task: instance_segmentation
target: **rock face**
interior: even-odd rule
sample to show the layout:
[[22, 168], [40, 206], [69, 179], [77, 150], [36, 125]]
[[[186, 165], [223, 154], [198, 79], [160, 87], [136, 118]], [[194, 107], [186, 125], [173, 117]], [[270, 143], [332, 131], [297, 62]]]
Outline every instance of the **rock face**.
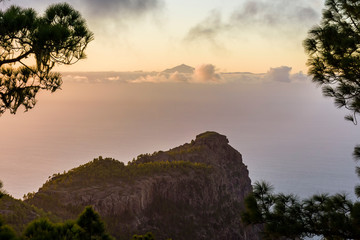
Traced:
[[195, 140], [165, 152], [161, 151], [153, 154], [141, 155], [126, 166], [122, 163], [112, 159], [106, 159], [100, 158], [63, 174], [57, 174], [50, 180], [27, 202], [63, 218], [74, 218], [88, 205], [93, 205], [106, 223], [110, 233], [118, 239], [130, 239], [133, 234], [142, 234], [149, 231], [153, 232], [157, 239], [250, 239], [258, 239], [258, 234], [256, 230], [242, 225], [240, 215], [244, 206], [243, 199], [252, 190], [247, 168], [243, 163], [241, 154], [229, 145], [226, 137], [214, 132], [207, 132], [197, 136]]

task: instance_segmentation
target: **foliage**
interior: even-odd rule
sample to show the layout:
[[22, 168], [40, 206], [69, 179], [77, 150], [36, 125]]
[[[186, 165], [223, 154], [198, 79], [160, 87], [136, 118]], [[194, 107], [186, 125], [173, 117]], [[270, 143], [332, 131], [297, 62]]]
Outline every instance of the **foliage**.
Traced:
[[308, 199], [300, 200], [294, 195], [274, 194], [272, 188], [268, 183], [262, 182], [256, 182], [254, 186], [253, 194], [247, 197], [245, 203], [246, 209], [242, 217], [246, 224], [264, 224], [264, 229], [263, 233], [265, 239], [278, 239], [282, 237], [293, 239], [309, 237], [320, 236], [326, 239], [360, 239], [360, 203], [353, 203], [344, 194], [338, 194], [331, 196], [325, 194], [315, 195]]
[[47, 218], [53, 221], [59, 221], [60, 219], [52, 214], [44, 211], [32, 205], [30, 205], [20, 200], [12, 198], [12, 197], [6, 194], [0, 199], [0, 209], [3, 213], [2, 217], [6, 223], [10, 226], [17, 232], [21, 232], [25, 229], [27, 224], [37, 218]]
[[[323, 87], [323, 95], [334, 98], [335, 105], [340, 108], [344, 107], [352, 113], [344, 117], [357, 125], [357, 117], [360, 113], [360, 49], [360, 0], [326, 0], [321, 24], [313, 28], [309, 33], [309, 37], [303, 42], [309, 57], [308, 64], [310, 68], [309, 73], [313, 76], [313, 81]], [[300, 201], [294, 195], [272, 194], [272, 189], [267, 183], [256, 183], [254, 187], [254, 193], [246, 198], [246, 210], [243, 216], [244, 221], [250, 224], [263, 224], [265, 238], [272, 239], [282, 237], [293, 239], [316, 236], [321, 236], [326, 239], [360, 239], [360, 203], [350, 201], [343, 193], [330, 196], [326, 194], [315, 195], [310, 198]], [[356, 161], [360, 160], [360, 144], [354, 148], [353, 156]], [[360, 198], [360, 185], [355, 188], [356, 195]], [[357, 166], [356, 172], [360, 178], [360, 168]]]
[[326, 9], [324, 10], [321, 24], [310, 30], [308, 38], [304, 42], [304, 46], [309, 56], [308, 64], [310, 68], [309, 72], [313, 77], [313, 81], [323, 87], [323, 95], [334, 98], [336, 106], [340, 108], [344, 107], [352, 112], [344, 118], [353, 121], [356, 125], [357, 121], [356, 117], [360, 112], [360, 52], [359, 48], [360, 40], [360, 2], [356, 0], [326, 0]]
[[9, 226], [5, 224], [4, 223], [2, 219], [0, 217], [0, 239], [3, 240], [15, 240], [16, 238], [16, 234], [14, 230]]
[[[38, 16], [36, 12], [32, 9], [24, 9], [16, 6], [12, 6], [4, 11], [0, 11], [0, 116], [8, 109], [14, 115], [20, 106], [24, 106], [26, 111], [34, 107], [36, 103], [35, 99], [37, 92], [41, 89], [53, 92], [60, 88], [62, 81], [59, 73], [52, 72], [53, 67], [58, 64], [73, 64], [85, 57], [84, 51], [88, 44], [93, 38], [93, 34], [88, 30], [85, 21], [81, 16], [79, 12], [66, 3], [50, 5], [43, 16]], [[28, 66], [29, 61], [31, 64], [35, 62], [35, 66]]]
[[106, 233], [104, 223], [101, 221], [100, 216], [97, 212], [94, 211], [92, 207], [86, 207], [82, 214], [79, 217], [77, 221], [78, 226], [79, 226], [84, 230], [82, 236], [81, 234], [81, 239], [87, 240], [88, 239], [110, 240], [112, 239], [110, 235]]
[[4, 196], [4, 194], [5, 194], [3, 189], [1, 188], [3, 188], [3, 184], [1, 180], [0, 181], [0, 198]]
[[60, 239], [60, 236], [58, 235], [57, 228], [53, 223], [46, 219], [39, 219], [41, 220], [36, 220], [29, 224], [24, 233], [24, 239], [29, 240], [44, 240], [51, 239], [55, 240]]
[[[160, 161], [140, 163], [133, 162], [126, 165], [124, 163], [111, 158], [102, 158], [101, 156], [92, 161], [62, 174], [55, 174], [44, 184], [42, 188], [45, 189], [51, 186], [55, 186], [60, 183], [67, 184], [72, 184], [76, 182], [89, 184], [93, 184], [101, 182], [101, 180], [112, 181], [115, 179], [119, 179], [125, 181], [133, 181], [138, 178], [160, 173], [176, 171], [185, 171], [189, 170], [202, 171], [207, 171], [211, 170], [211, 166], [203, 163], [184, 161]], [[34, 197], [30, 193], [29, 197]], [[86, 181], [82, 180], [86, 179]]]
[[[335, 104], [338, 108], [344, 107], [352, 113], [344, 117], [357, 125], [357, 117], [360, 113], [360, 38], [360, 1], [356, 0], [326, 0], [325, 4], [326, 8], [323, 12], [322, 21], [319, 25], [310, 30], [308, 38], [304, 42], [304, 46], [309, 56], [308, 64], [309, 66], [309, 74], [313, 76], [313, 81], [317, 84], [323, 87], [323, 94], [328, 97], [334, 98]], [[353, 155], [357, 162], [360, 158], [360, 145], [356, 145]], [[360, 186], [357, 186], [355, 190], [356, 195], [360, 198]], [[360, 178], [360, 170], [357, 168], [357, 173]]]
[[23, 237], [26, 240], [62, 240], [66, 239], [73, 240], [90, 240], [94, 239], [101, 240], [112, 240], [113, 238], [106, 232], [104, 224], [100, 218], [99, 214], [94, 211], [92, 207], [86, 207], [82, 214], [80, 214], [76, 222], [72, 221], [68, 221], [64, 223], [55, 224], [46, 219], [42, 219], [36, 220], [29, 224], [24, 232]]
[[152, 233], [150, 232], [149, 232], [144, 235], [134, 235], [131, 240], [155, 240], [155, 239]]
[[187, 144], [190, 145], [190, 146], [175, 148], [168, 151], [168, 154], [171, 156], [180, 156], [178, 155], [193, 153], [199, 152], [204, 149], [203, 148], [202, 146], [192, 146], [191, 144]]

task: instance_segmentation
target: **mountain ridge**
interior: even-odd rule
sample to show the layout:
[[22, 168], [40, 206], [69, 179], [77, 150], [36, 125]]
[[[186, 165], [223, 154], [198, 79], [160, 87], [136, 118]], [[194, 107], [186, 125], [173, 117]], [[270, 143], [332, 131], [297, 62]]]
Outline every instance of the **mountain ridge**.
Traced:
[[130, 239], [133, 234], [140, 234], [150, 231], [154, 233], [157, 239], [223, 239], [259, 239], [258, 229], [244, 226], [241, 221], [241, 212], [244, 208], [244, 199], [252, 190], [247, 168], [243, 163], [241, 154], [229, 145], [226, 136], [213, 132], [206, 132], [196, 136], [195, 140], [169, 150], [140, 155], [127, 165], [114, 159], [101, 157], [62, 174], [55, 174], [36, 193], [32, 195], [24, 202], [52, 213], [62, 219], [73, 219], [83, 210], [85, 206], [92, 205], [99, 213], [107, 225], [109, 232], [118, 239]]
[[163, 73], [176, 73], [174, 72], [183, 73], [187, 73], [192, 74], [194, 72], [195, 68], [192, 67], [184, 64], [180, 64], [182, 65], [175, 66], [175, 67], [164, 70]]

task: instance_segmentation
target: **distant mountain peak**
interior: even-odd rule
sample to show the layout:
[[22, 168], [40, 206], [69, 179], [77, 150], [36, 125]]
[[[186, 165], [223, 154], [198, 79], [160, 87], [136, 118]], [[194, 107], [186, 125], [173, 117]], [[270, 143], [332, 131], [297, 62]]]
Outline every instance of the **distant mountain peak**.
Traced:
[[184, 64], [180, 64], [182, 65], [179, 65], [175, 67], [168, 69], [167, 69], [162, 72], [167, 73], [172, 73], [176, 72], [183, 73], [193, 73], [195, 69], [195, 68], [192, 67]]

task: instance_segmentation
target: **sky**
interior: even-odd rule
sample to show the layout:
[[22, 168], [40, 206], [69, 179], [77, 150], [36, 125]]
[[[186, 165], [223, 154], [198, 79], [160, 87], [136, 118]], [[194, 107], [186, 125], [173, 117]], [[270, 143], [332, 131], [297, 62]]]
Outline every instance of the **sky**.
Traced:
[[[198, 66], [204, 64], [211, 64], [221, 71], [247, 71], [257, 73], [263, 73], [274, 67], [279, 67], [284, 65], [292, 67], [294, 72], [306, 71], [306, 57], [302, 45], [308, 30], [319, 22], [324, 0], [298, 0], [294, 1], [284, 0], [185, 0], [181, 1], [171, 0], [67, 0], [72, 5], [80, 12], [87, 21], [89, 29], [94, 32], [95, 39], [89, 46], [87, 50], [88, 58], [72, 66], [61, 66], [60, 71], [160, 71], [183, 63], [193, 66]], [[48, 5], [59, 2], [52, 0], [37, 1], [33, 0], [11, 0], [2, 5], [2, 9], [14, 3], [24, 7], [34, 7], [41, 15]]]
[[[99, 156], [115, 158], [126, 163], [141, 154], [150, 153], [161, 150], [165, 151], [195, 139], [196, 135], [208, 131], [215, 131], [228, 137], [230, 144], [242, 154], [244, 163], [248, 168], [252, 182], [259, 180], [265, 180], [273, 184], [277, 191], [297, 194], [302, 197], [325, 192], [331, 193], [345, 192], [354, 197], [353, 189], [358, 182], [355, 172], [356, 165], [351, 156], [354, 146], [359, 143], [357, 127], [343, 119], [346, 112], [335, 108], [331, 100], [323, 97], [320, 90], [308, 78], [298, 74], [290, 74], [290, 68], [285, 67], [273, 69], [265, 74], [241, 73], [212, 73], [211, 66], [205, 65], [196, 69], [194, 74], [184, 74], [180, 77], [181, 81], [171, 75], [149, 72], [72, 72], [63, 74], [64, 83], [61, 90], [54, 93], [40, 92], [35, 108], [25, 113], [20, 110], [16, 115], [5, 114], [0, 117], [0, 141], [0, 174], [6, 191], [19, 199], [28, 192], [37, 191], [47, 179], [55, 173], [61, 173], [86, 163]], [[211, 76], [212, 82], [203, 80], [205, 75]]]
[[[71, 66], [60, 66], [56, 70], [61, 71], [64, 82], [61, 90], [54, 93], [39, 92], [37, 106], [24, 114], [20, 109], [16, 115], [5, 114], [0, 117], [0, 175], [6, 191], [18, 198], [29, 192], [36, 191], [52, 174], [70, 170], [99, 156], [110, 157], [126, 162], [140, 154], [169, 149], [190, 141], [198, 134], [210, 130], [226, 135], [234, 148], [241, 152], [253, 182], [262, 179], [273, 183], [277, 190], [308, 196], [315, 193], [344, 191], [353, 196], [353, 188], [358, 181], [354, 172], [355, 164], [351, 155], [354, 146], [358, 143], [358, 128], [342, 119], [346, 112], [335, 108], [331, 100], [322, 97], [321, 90], [315, 86], [307, 75], [306, 58], [302, 44], [309, 29], [320, 21], [323, 0], [224, 0], [220, 1], [210, 0], [68, 0], [82, 14], [96, 37], [87, 48], [87, 58]], [[2, 9], [14, 4], [34, 8], [40, 13], [57, 1], [11, 0], [0, 4]], [[169, 73], [161, 71], [184, 63], [195, 68], [193, 73], [177, 72]]]

